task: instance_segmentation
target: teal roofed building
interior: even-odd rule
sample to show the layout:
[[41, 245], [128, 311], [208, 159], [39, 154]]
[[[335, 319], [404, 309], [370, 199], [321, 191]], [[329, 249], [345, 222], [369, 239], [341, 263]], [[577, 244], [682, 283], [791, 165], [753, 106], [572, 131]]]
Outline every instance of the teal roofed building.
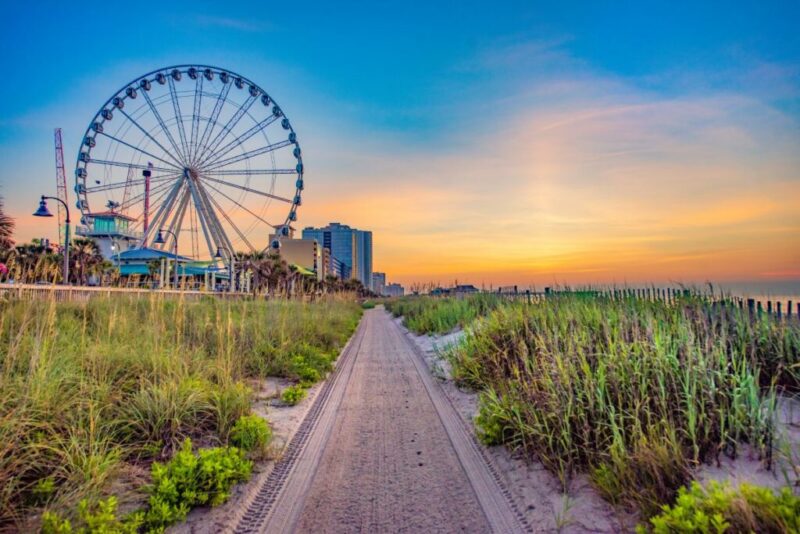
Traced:
[[112, 261], [119, 266], [120, 274], [124, 276], [137, 275], [150, 275], [150, 263], [155, 261], [160, 263], [162, 260], [166, 261], [173, 262], [177, 259], [179, 267], [178, 273], [180, 276], [185, 269], [187, 275], [201, 274], [202, 271], [195, 273], [188, 272], [189, 264], [194, 261], [190, 258], [165, 251], [144, 247], [146, 248], [134, 248], [123, 251], [113, 256]]
[[108, 211], [88, 214], [82, 217], [82, 224], [76, 228], [76, 235], [94, 240], [104, 258], [114, 260], [117, 254], [137, 246], [141, 241], [143, 233], [131, 230], [130, 226], [136, 219], [114, 211]]

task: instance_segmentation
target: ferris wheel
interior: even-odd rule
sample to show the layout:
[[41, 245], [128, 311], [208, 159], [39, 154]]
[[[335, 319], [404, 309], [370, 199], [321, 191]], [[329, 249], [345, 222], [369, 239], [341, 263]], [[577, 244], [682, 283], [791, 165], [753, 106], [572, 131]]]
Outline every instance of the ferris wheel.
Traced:
[[162, 231], [181, 254], [198, 259], [222, 258], [227, 262], [236, 251], [256, 252], [280, 248], [280, 238], [291, 234], [290, 225], [296, 218], [304, 186], [302, 154], [295, 131], [282, 109], [264, 89], [245, 77], [225, 69], [201, 65], [182, 65], [155, 70], [126, 84], [101, 107], [84, 134], [76, 163], [76, 192], [83, 225], [91, 225], [99, 215], [114, 214], [125, 219], [128, 233], [135, 234], [141, 247], [167, 247]]

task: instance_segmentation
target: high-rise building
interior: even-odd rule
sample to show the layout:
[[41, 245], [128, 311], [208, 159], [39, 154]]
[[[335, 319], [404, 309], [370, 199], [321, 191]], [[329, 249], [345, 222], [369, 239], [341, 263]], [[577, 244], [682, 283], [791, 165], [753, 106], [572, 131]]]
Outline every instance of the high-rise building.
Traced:
[[298, 265], [317, 274], [318, 281], [324, 279], [324, 268], [322, 264], [323, 255], [321, 248], [316, 240], [305, 240], [285, 239], [281, 241], [280, 255], [287, 263]]
[[342, 278], [355, 278], [361, 281], [365, 287], [372, 287], [372, 233], [368, 231], [362, 231], [337, 222], [331, 222], [326, 227], [320, 228], [306, 227], [302, 233], [302, 240], [314, 239], [325, 248], [330, 249], [331, 257], [341, 262]]
[[372, 290], [379, 295], [383, 295], [386, 283], [386, 277], [385, 273], [379, 272], [372, 272]]
[[354, 230], [356, 233], [357, 249], [358, 279], [360, 279], [366, 288], [372, 289], [372, 232], [368, 231]]

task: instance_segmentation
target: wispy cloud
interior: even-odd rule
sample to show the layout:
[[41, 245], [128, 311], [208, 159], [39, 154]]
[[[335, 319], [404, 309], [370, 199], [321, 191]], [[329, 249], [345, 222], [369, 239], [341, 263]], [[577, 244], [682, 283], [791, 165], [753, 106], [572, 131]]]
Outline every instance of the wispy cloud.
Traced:
[[[725, 280], [755, 278], [766, 272], [793, 273], [800, 267], [800, 248], [793, 242], [800, 233], [794, 199], [800, 197], [800, 129], [796, 118], [753, 94], [728, 90], [661, 94], [630, 80], [578, 67], [520, 80], [512, 93], [479, 104], [465, 101], [449, 137], [430, 147], [411, 147], [374, 136], [351, 153], [346, 147], [331, 145], [331, 162], [359, 162], [351, 165], [328, 165], [326, 143], [321, 144], [320, 181], [313, 186], [319, 202], [309, 202], [302, 217], [315, 223], [340, 218], [375, 230], [376, 268], [389, 271], [408, 283], [454, 277], [475, 282], [542, 283], [557, 277], [575, 282], [619, 280]], [[559, 53], [544, 45], [533, 45], [480, 56], [474, 64], [502, 68], [506, 57], [512, 69], [520, 56]], [[344, 184], [358, 184], [358, 193]]]

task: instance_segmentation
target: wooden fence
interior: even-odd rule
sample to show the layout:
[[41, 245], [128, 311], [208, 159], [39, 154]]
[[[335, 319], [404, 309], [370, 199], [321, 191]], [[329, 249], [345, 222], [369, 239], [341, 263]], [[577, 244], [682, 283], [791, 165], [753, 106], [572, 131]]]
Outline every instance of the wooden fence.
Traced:
[[125, 295], [137, 298], [148, 298], [152, 296], [177, 297], [194, 300], [204, 297], [214, 297], [229, 300], [255, 299], [252, 294], [227, 292], [187, 290], [149, 289], [104, 287], [70, 286], [23, 284], [0, 284], [0, 298], [7, 299], [73, 301], [84, 302], [94, 298], [116, 295]]
[[516, 285], [497, 289], [495, 293], [508, 299], [523, 299], [530, 303], [537, 302], [547, 298], [562, 295], [567, 295], [609, 298], [613, 300], [636, 298], [653, 301], [674, 302], [680, 298], [691, 296], [704, 299], [710, 302], [723, 302], [736, 306], [740, 309], [748, 311], [751, 316], [760, 316], [765, 314], [779, 318], [800, 319], [800, 302], [790, 300], [782, 301], [768, 299], [764, 300], [719, 294], [705, 293], [693, 289], [677, 288], [658, 288], [654, 287], [575, 290], [554, 290], [546, 287], [544, 292], [533, 292], [529, 289], [519, 290]]

